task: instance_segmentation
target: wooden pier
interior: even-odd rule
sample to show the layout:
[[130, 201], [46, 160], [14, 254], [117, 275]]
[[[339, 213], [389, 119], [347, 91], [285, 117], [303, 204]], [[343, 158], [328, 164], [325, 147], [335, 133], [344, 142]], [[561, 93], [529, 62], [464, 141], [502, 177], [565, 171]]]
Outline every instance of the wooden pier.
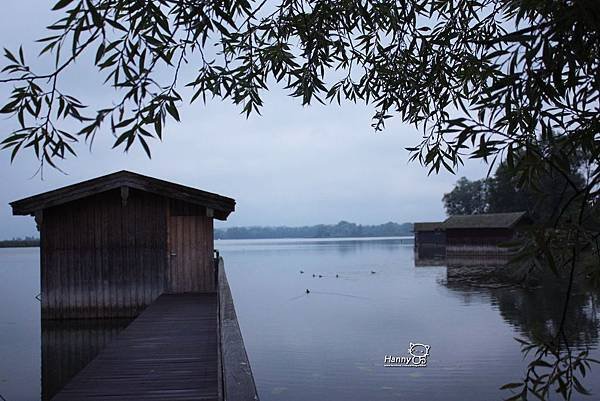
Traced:
[[[240, 401], [259, 400], [237, 319], [222, 260], [214, 250], [214, 219], [225, 220], [235, 210], [235, 199], [128, 171], [121, 171], [22, 199], [11, 203], [13, 214], [34, 216], [40, 233], [41, 313], [42, 320], [53, 321], [51, 334], [42, 337], [42, 398], [56, 400], [191, 400]], [[94, 339], [92, 333], [97, 330], [72, 331], [63, 337], [61, 331], [69, 332], [66, 320], [136, 318], [115, 337]], [[62, 338], [82, 339], [75, 346], [61, 344]], [[106, 347], [80, 371], [81, 367], [107, 342]]]
[[161, 296], [136, 319], [66, 386], [53, 400], [57, 401], [86, 400], [129, 400], [133, 399], [148, 400], [218, 400], [217, 307], [217, 294], [174, 294]]
[[161, 400], [242, 401], [259, 400], [237, 320], [229, 287], [221, 259], [219, 263], [218, 291], [209, 293], [163, 294], [145, 310], [126, 328], [57, 394], [53, 397], [52, 401], [125, 400]]

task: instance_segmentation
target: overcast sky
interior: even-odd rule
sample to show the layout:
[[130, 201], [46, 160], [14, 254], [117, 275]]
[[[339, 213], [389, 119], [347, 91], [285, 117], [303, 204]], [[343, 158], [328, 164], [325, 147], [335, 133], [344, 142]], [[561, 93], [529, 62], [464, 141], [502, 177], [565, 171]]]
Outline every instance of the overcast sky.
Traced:
[[[268, 225], [306, 225], [344, 220], [365, 224], [442, 219], [444, 215], [441, 198], [462, 174], [472, 179], [480, 178], [488, 170], [479, 162], [469, 162], [456, 176], [446, 173], [428, 177], [426, 169], [416, 163], [408, 163], [408, 152], [403, 148], [419, 143], [420, 133], [394, 119], [383, 133], [375, 133], [370, 126], [373, 109], [365, 105], [323, 106], [302, 107], [298, 100], [287, 97], [281, 90], [275, 89], [265, 96], [263, 115], [246, 118], [239, 113], [240, 109], [228, 103], [214, 101], [206, 105], [198, 102], [181, 110], [182, 124], [168, 123], [163, 142], [152, 141], [153, 157], [150, 161], [138, 147], [127, 154], [110, 148], [114, 140], [108, 131], [99, 135], [91, 152], [84, 143], [77, 147], [79, 156], [60, 163], [68, 175], [46, 168], [43, 182], [39, 176], [31, 178], [37, 168], [37, 161], [25, 152], [11, 165], [7, 151], [0, 152], [0, 239], [37, 234], [32, 217], [12, 216], [8, 202], [115, 171], [125, 169], [232, 197], [237, 201], [236, 211], [223, 226]], [[3, 0], [0, 16], [0, 46], [15, 49], [22, 42], [30, 59], [38, 48], [32, 42], [43, 35], [42, 28], [57, 17], [49, 11], [54, 1], [30, 0]], [[100, 77], [90, 64], [80, 63], [62, 82], [75, 90], [83, 88], [86, 101], [94, 101], [94, 91], [85, 86], [94, 77]], [[0, 140], [5, 138], [14, 123], [3, 118], [0, 122]], [[6, 100], [7, 87], [1, 87], [2, 103]]]

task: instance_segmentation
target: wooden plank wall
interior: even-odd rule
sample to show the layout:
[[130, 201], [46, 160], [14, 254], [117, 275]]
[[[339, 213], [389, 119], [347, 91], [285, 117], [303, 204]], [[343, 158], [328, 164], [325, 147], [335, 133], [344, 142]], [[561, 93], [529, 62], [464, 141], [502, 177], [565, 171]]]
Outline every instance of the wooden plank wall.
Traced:
[[446, 230], [446, 241], [448, 246], [460, 246], [464, 245], [483, 246], [493, 246], [502, 242], [509, 241], [515, 234], [515, 230], [500, 228], [496, 229], [490, 228], [477, 228], [473, 229], [450, 229]]
[[206, 216], [205, 208], [192, 204], [171, 200], [170, 204], [169, 227], [169, 253], [170, 263], [167, 276], [167, 292], [172, 293], [201, 292], [216, 292], [216, 286], [214, 278], [213, 248], [213, 218]]
[[168, 201], [162, 197], [130, 189], [126, 203], [122, 199], [120, 190], [109, 191], [80, 200], [44, 210], [41, 227], [42, 249], [42, 319], [131, 317], [135, 316], [161, 294], [165, 287], [165, 273], [168, 262], [167, 249], [167, 215]]
[[419, 231], [415, 232], [414, 244], [415, 256], [415, 265], [430, 265], [434, 261], [438, 260], [446, 256], [446, 236], [445, 231], [437, 230], [435, 231]]

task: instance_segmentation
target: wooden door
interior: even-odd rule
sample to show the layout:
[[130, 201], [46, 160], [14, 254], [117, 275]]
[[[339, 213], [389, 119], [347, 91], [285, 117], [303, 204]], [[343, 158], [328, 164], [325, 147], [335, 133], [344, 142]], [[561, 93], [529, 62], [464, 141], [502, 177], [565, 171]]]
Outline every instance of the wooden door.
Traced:
[[213, 256], [212, 219], [205, 216], [169, 216], [169, 267], [167, 277], [167, 291], [171, 293], [202, 292], [214, 291]]

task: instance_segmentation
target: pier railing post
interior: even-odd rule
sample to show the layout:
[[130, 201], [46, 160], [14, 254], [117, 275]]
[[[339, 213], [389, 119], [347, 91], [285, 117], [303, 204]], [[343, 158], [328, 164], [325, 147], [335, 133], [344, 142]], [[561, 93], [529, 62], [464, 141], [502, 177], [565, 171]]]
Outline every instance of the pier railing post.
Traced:
[[218, 249], [214, 249], [214, 276], [215, 290], [219, 292], [219, 264], [222, 263], [222, 260]]

